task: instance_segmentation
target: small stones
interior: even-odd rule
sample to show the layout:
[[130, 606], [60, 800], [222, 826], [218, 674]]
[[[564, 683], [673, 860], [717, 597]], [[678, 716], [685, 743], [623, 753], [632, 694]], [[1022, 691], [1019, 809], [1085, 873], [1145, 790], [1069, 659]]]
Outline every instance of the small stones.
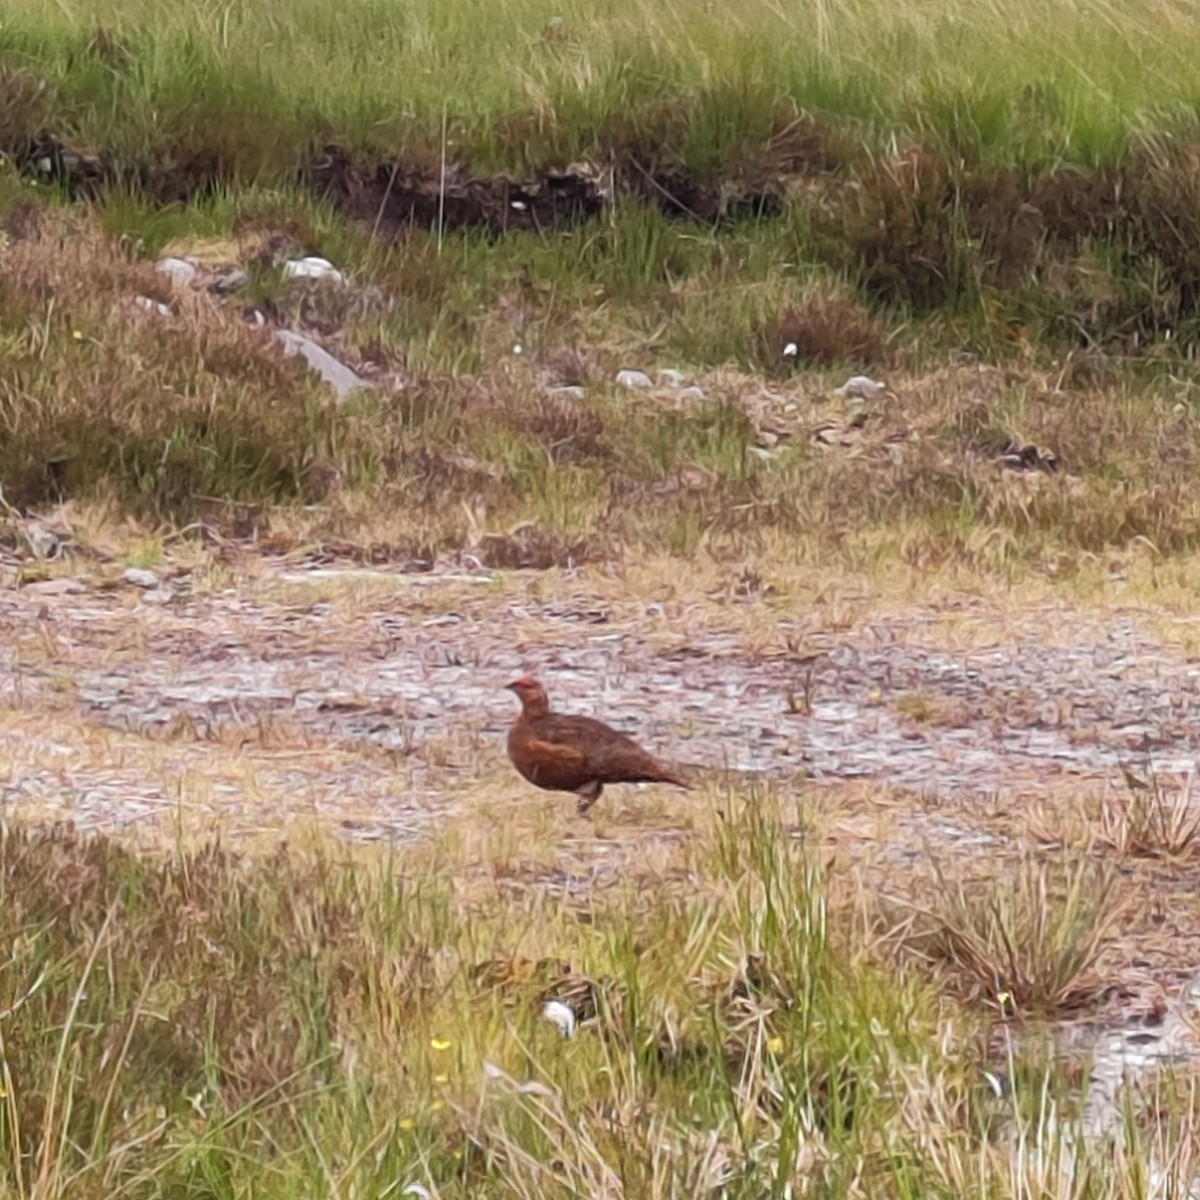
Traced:
[[629, 389], [649, 389], [653, 387], [653, 383], [649, 376], [640, 370], [622, 369], [616, 374], [616, 384], [621, 387]]
[[218, 273], [207, 283], [208, 291], [218, 295], [229, 295], [240, 290], [246, 286], [249, 281], [247, 273], [239, 268], [234, 267]]
[[340, 399], [344, 399], [356, 389], [370, 386], [365, 380], [319, 345], [303, 335], [291, 330], [276, 330], [273, 336], [284, 345], [284, 355], [302, 354], [311, 369], [319, 374], [324, 381], [334, 388]]
[[135, 298], [135, 302], [141, 307], [154, 314], [163, 317], [169, 317], [173, 315], [169, 306], [146, 296], [140, 295]]
[[145, 590], [157, 589], [160, 585], [159, 578], [155, 572], [146, 568], [129, 567], [122, 574], [121, 579], [123, 583]]
[[1031, 444], [1019, 445], [1014, 442], [1009, 444], [1002, 454], [1000, 460], [1006, 469], [1017, 472], [1040, 471], [1047, 473], [1055, 473], [1059, 468], [1059, 458], [1053, 451]]
[[550, 387], [545, 394], [549, 397], [562, 400], [581, 401], [585, 399], [586, 393], [582, 386], [575, 385]]
[[553, 1024], [564, 1038], [569, 1038], [573, 1036], [576, 1028], [576, 1017], [572, 1008], [561, 1000], [551, 999], [544, 1004], [540, 1014]]
[[247, 273], [239, 267], [229, 266], [214, 270], [202, 264], [192, 257], [168, 256], [157, 261], [155, 268], [156, 272], [169, 278], [174, 286], [182, 289], [201, 284], [211, 293], [222, 296], [231, 294], [246, 286], [249, 280]]
[[674, 401], [701, 401], [705, 399], [705, 393], [697, 386], [684, 386], [686, 377], [682, 372], [676, 369], [668, 368], [656, 371], [654, 380], [644, 371], [633, 369], [623, 369], [617, 373], [616, 382], [618, 386], [632, 390], [653, 390], [657, 396]]
[[846, 398], [865, 400], [872, 400], [881, 397], [887, 390], [886, 383], [864, 375], [856, 375], [850, 377], [842, 386], [835, 391], [835, 395]]
[[63, 549], [62, 539], [53, 531], [39, 524], [31, 522], [23, 530], [23, 541], [34, 558], [41, 560], [51, 560], [59, 558]]
[[283, 266], [284, 277], [292, 279], [328, 280], [339, 285], [346, 283], [343, 273], [339, 271], [326, 259], [316, 256], [307, 256], [303, 258], [288, 260]]
[[56, 577], [48, 579], [34, 580], [24, 585], [23, 590], [32, 594], [50, 597], [56, 596], [77, 595], [84, 593], [88, 590], [86, 585], [82, 580], [66, 577]]
[[157, 262], [155, 268], [156, 272], [169, 278], [172, 284], [180, 288], [187, 288], [195, 279], [199, 270], [195, 264], [185, 259], [176, 257], [166, 257]]

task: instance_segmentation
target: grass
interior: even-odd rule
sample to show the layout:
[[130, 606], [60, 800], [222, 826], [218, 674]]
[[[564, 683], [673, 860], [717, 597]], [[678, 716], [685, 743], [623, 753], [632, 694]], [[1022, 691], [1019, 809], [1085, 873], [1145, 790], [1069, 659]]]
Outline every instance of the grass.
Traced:
[[1149, 856], [1177, 859], [1195, 855], [1200, 835], [1200, 823], [1195, 810], [1190, 777], [1177, 787], [1165, 783], [1158, 776], [1146, 781], [1126, 773], [1126, 794], [1114, 793], [1105, 795], [1098, 806], [1097, 840], [1120, 855]]
[[1182, 7], [1153, 9], [1062, 0], [1015, 10], [981, 0], [900, 8], [862, 0], [833, 9], [811, 0], [785, 8], [761, 2], [719, 12], [695, 0], [658, 4], [622, 0], [603, 6], [529, 0], [509, 5], [480, 40], [475, 5], [418, 3], [399, 10], [378, 0], [355, 0], [335, 13], [317, 1], [292, 7], [286, 15], [269, 7], [189, 5], [164, 15], [143, 0], [17, 0], [5, 17], [0, 56], [12, 69], [49, 79], [51, 87], [10, 99], [9, 122], [38, 122], [134, 159], [171, 149], [214, 150], [238, 170], [284, 169], [326, 141], [438, 161], [442, 140], [477, 169], [520, 168], [593, 156], [614, 144], [658, 145], [701, 174], [756, 156], [797, 108], [820, 114], [877, 149], [905, 135], [1008, 161], [1032, 158], [1092, 162], [1120, 153], [1140, 128], [1186, 123], [1196, 101], [1187, 69], [1200, 34], [1194, 14]]
[[[473, 234], [455, 234], [439, 255], [430, 234], [370, 250], [355, 288], [289, 289], [263, 276], [259, 302], [281, 322], [307, 328], [368, 371], [399, 368], [407, 386], [334, 405], [295, 359], [287, 359], [231, 305], [174, 291], [129, 245], [116, 243], [89, 218], [19, 203], [12, 210], [0, 299], [7, 372], [0, 386], [5, 499], [18, 508], [70, 499], [107, 505], [151, 523], [143, 541], [164, 521], [327, 541], [372, 543], [390, 557], [423, 559], [464, 546], [496, 566], [545, 566], [614, 556], [622, 545], [654, 553], [738, 555], [737, 546], [782, 536], [798, 562], [835, 551], [852, 563], [902, 556], [915, 564], [967, 560], [1000, 574], [1140, 542], [1162, 555], [1193, 552], [1200, 543], [1189, 435], [1191, 385], [1182, 370], [1113, 371], [1064, 364], [1007, 369], [932, 365], [917, 342], [892, 347], [891, 392], [867, 406], [835, 397], [838, 374], [780, 374], [763, 390], [764, 346], [810, 337], [811, 347], [857, 337], [871, 320], [819, 271], [773, 327], [757, 316], [761, 284], [731, 295], [716, 345], [704, 335], [716, 318], [711, 288], [731, 270], [723, 255], [709, 261], [673, 227], [663, 234], [694, 257], [692, 280], [664, 279], [631, 292], [592, 283], [594, 263], [572, 268], [542, 238], [516, 236], [492, 252]], [[612, 385], [618, 369], [631, 363], [680, 365], [702, 388], [637, 395]], [[232, 238], [190, 244], [231, 247], [250, 268], [279, 212], [261, 200], [236, 221]], [[322, 228], [354, 232], [319, 208], [297, 211], [297, 244], [321, 250]], [[1005, 468], [1014, 446], [1052, 450], [1058, 470]], [[674, 310], [669, 326], [647, 328], [657, 302]], [[140, 308], [139, 296], [173, 306], [169, 319]], [[548, 387], [583, 383], [584, 399], [546, 393]], [[747, 359], [730, 364], [725, 348], [736, 341]], [[134, 215], [103, 217], [130, 229]]]
[[[1091, 1181], [1084, 1195], [1123, 1195], [1165, 1134], [1154, 1119], [1134, 1132], [1120, 1163], [1067, 1140], [1071, 1099], [1050, 1089], [1059, 1068], [1031, 1048], [1005, 1101], [988, 1100], [978, 1011], [939, 995], [925, 972], [897, 968], [856, 940], [854, 912], [838, 900], [822, 867], [786, 835], [787, 811], [765, 795], [725, 798], [726, 821], [689, 848], [693, 885], [685, 891], [649, 876], [597, 894], [504, 888], [476, 872], [450, 874], [451, 845], [391, 858], [293, 846], [250, 861], [217, 846], [150, 857], [58, 827], [36, 833], [8, 828], [0, 839], [0, 872], [8, 961], [0, 979], [3, 1020], [0, 1170], [7, 1194], [26, 1196], [392, 1194], [416, 1183], [436, 1195], [692, 1195], [699, 1188], [746, 1196], [819, 1186], [827, 1195], [1017, 1195], [1076, 1163]], [[539, 1012], [547, 997], [566, 997], [581, 1024], [567, 1040]], [[1186, 1091], [1161, 1108], [1185, 1121], [1195, 1108]]]
[[943, 904], [931, 915], [935, 929], [931, 953], [950, 962], [975, 994], [1023, 1013], [1051, 1015], [1088, 1005], [1103, 988], [1095, 969], [1101, 944], [1120, 916], [1112, 874], [1082, 854], [1054, 863], [1027, 856], [1019, 862], [1008, 885], [994, 883], [983, 890], [963, 882], [943, 886]]
[[[1196, 824], [1189, 793], [956, 816], [995, 831], [985, 862], [903, 858], [946, 795], [860, 798], [707, 776], [689, 809], [616, 795], [586, 835], [491, 779], [492, 732], [429, 664], [474, 678], [534, 646], [543, 662], [728, 661], [730, 696], [764, 666], [761, 737], [794, 767], [807, 734], [844, 698], [814, 666], [870, 626], [873, 654], [894, 635], [879, 614], [899, 597], [945, 625], [947, 661], [966, 646], [996, 646], [998, 622], [1052, 638], [1021, 606], [1080, 615], [1062, 596], [1173, 607], [1187, 615], [1195, 599], [1198, 19], [1187, 7], [875, 1], [159, 5], [144, 0], [12, 0], [0, 23], [0, 565], [15, 687], [3, 690], [0, 787], [29, 823], [0, 829], [0, 1194], [52, 1198], [1093, 1196], [1187, 1194], [1197, 1158], [1194, 1072], [1161, 1073], [1120, 1095], [1125, 1125], [1109, 1143], [1080, 1136], [1088, 1069], [1061, 1051], [1058, 1022], [1099, 1020], [1133, 962], [1174, 965], [1188, 952]], [[1043, 727], [1039, 696], [1001, 696], [978, 712], [948, 684], [863, 678], [878, 728], [949, 746], [951, 731]], [[490, 572], [487, 590], [422, 588], [423, 574], [375, 575], [349, 597], [344, 581], [280, 579], [266, 555]], [[339, 404], [270, 333], [307, 332], [377, 386]], [[44, 823], [50, 811], [178, 826], [174, 845], [141, 847]], [[280, 260], [320, 254], [347, 274], [348, 286], [291, 284]], [[329, 838], [402, 828], [427, 838], [380, 854]], [[455, 720], [434, 738], [411, 700], [417, 678]], [[201, 285], [181, 290], [153, 270], [165, 254], [194, 259]], [[334, 691], [328, 712], [256, 695], [268, 674], [280, 693]], [[405, 700], [351, 694], [366, 658]], [[690, 748], [723, 711], [675, 707]], [[210, 270], [238, 267], [246, 287], [226, 299], [202, 286]], [[888, 383], [872, 400], [837, 390], [865, 371]], [[118, 581], [129, 566], [171, 585], [136, 594]], [[585, 622], [553, 655], [543, 644], [567, 618]], [[568, 1005], [576, 1033], [564, 1039], [543, 1010]], [[191, 826], [210, 820], [227, 842], [205, 843]]]

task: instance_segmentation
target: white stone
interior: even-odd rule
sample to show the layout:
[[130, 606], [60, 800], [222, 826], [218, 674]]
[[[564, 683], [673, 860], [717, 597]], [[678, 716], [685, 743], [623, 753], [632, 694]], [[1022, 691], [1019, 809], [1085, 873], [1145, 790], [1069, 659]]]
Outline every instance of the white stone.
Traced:
[[624, 369], [617, 373], [616, 380], [617, 385], [629, 389], [647, 389], [653, 386], [651, 378], [640, 370]]
[[169, 317], [173, 315], [170, 307], [149, 297], [143, 296], [136, 296], [136, 302], [143, 308], [160, 316]]
[[157, 273], [169, 277], [172, 283], [180, 287], [186, 287], [191, 284], [197, 274], [197, 266], [184, 259], [176, 257], [166, 257], [157, 262], [155, 268]]
[[304, 336], [291, 330], [276, 330], [273, 336], [283, 344], [285, 354], [289, 356], [299, 353], [305, 358], [311, 368], [336, 391], [340, 399], [344, 399], [357, 388], [369, 386], [366, 381], [316, 343]]
[[674, 369], [662, 369], [657, 372], [657, 376], [660, 383], [674, 388], [680, 388], [684, 385], [685, 377], [681, 371]]
[[53, 532], [35, 523], [31, 523], [24, 530], [25, 539], [32, 553], [39, 559], [52, 559], [58, 557], [62, 547], [60, 538]]
[[884, 393], [887, 389], [887, 384], [864, 375], [856, 375], [851, 377], [836, 391], [837, 395], [847, 398], [853, 398], [867, 400], [875, 399]]
[[148, 590], [157, 588], [160, 582], [155, 572], [144, 568], [129, 567], [122, 573], [122, 581], [133, 586]]
[[547, 395], [551, 397], [566, 400], [580, 401], [585, 399], [586, 393], [583, 387], [575, 385], [569, 386], [558, 386], [548, 389]]
[[569, 1006], [560, 1000], [551, 999], [544, 1004], [541, 1015], [554, 1024], [564, 1038], [569, 1038], [574, 1035], [576, 1024], [575, 1014]]
[[345, 284], [345, 276], [327, 260], [317, 256], [308, 256], [304, 258], [286, 261], [283, 270], [286, 278], [295, 279], [328, 279], [338, 284]]
[[239, 268], [234, 267], [227, 270], [213, 277], [208, 286], [209, 290], [219, 295], [229, 295], [245, 287], [249, 281], [247, 273]]

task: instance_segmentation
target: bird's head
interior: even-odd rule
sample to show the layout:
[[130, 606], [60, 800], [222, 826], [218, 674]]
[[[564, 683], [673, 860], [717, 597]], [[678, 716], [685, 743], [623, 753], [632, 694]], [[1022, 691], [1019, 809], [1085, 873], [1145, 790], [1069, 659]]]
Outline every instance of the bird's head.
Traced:
[[542, 684], [531, 676], [525, 675], [506, 685], [507, 690], [513, 691], [521, 701], [525, 715], [530, 716], [540, 715], [549, 711], [547, 694]]

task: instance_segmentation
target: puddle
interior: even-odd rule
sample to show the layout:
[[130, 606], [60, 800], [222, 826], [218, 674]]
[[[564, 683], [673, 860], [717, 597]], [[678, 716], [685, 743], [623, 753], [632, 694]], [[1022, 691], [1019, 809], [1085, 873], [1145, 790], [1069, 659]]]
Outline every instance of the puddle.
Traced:
[[[1048, 793], [1065, 781], [1087, 789], [1121, 784], [1122, 769], [1191, 779], [1200, 756], [1200, 669], [1140, 634], [1129, 618], [1029, 613], [1019, 626], [997, 620], [996, 642], [958, 650], [939, 642], [937, 613], [916, 612], [845, 631], [803, 631], [807, 659], [753, 653], [736, 631], [671, 627], [660, 605], [621, 614], [554, 601], [513, 604], [471, 588], [454, 592], [445, 612], [428, 611], [437, 589], [488, 581], [476, 576], [408, 576], [397, 590], [394, 573], [355, 568], [353, 581], [382, 583], [377, 598], [352, 605], [251, 602], [232, 594], [170, 597], [130, 607], [126, 595], [87, 589], [0, 592], [0, 705], [15, 713], [47, 712], [46, 729], [0, 729], [0, 805], [104, 832], [169, 825], [186, 805], [208, 817], [227, 839], [315, 820], [350, 841], [410, 840], [426, 836], [455, 812], [462, 789], [506, 768], [502, 741], [517, 708], [503, 685], [520, 673], [538, 673], [561, 709], [598, 715], [664, 754], [691, 766], [826, 783], [871, 779], [921, 797], [896, 817], [883, 861], [917, 866], [931, 848], [974, 857], [1005, 852], [1010, 839], [972, 822], [970, 803]], [[1159, 1020], [1072, 1026], [1062, 1035], [1093, 1062], [1081, 1122], [1089, 1139], [1119, 1133], [1123, 1089], [1166, 1065], [1200, 1066], [1194, 1020], [1200, 1008], [1199, 974]], [[630, 845], [575, 833], [566, 836], [559, 862], [511, 880], [573, 900], [627, 878]], [[110, 737], [88, 760], [53, 718], [79, 722], [80, 739]], [[276, 575], [292, 585], [348, 577], [324, 568]], [[284, 810], [265, 812], [256, 794], [272, 797]], [[666, 826], [652, 833], [667, 842], [685, 835]], [[154, 755], [170, 752], [168, 778]]]
[[[1200, 756], [1200, 670], [1141, 637], [1124, 616], [1080, 630], [1079, 644], [1038, 640], [1034, 620], [1011, 639], [952, 653], [936, 642], [938, 626], [931, 612], [869, 622], [856, 636], [811, 634], [805, 644], [824, 652], [803, 667], [784, 655], [756, 658], [733, 632], [672, 628], [658, 615], [621, 624], [602, 611], [490, 601], [470, 593], [446, 613], [415, 610], [409, 592], [391, 589], [347, 623], [332, 604], [260, 606], [230, 594], [129, 607], [123, 595], [92, 591], [64, 596], [8, 591], [0, 595], [0, 702], [15, 707], [61, 704], [64, 688], [87, 721], [152, 737], [184, 719], [209, 735], [282, 721], [299, 736], [346, 746], [406, 752], [466, 740], [489, 762], [495, 760], [516, 707], [502, 686], [517, 673], [541, 674], [557, 707], [596, 714], [689, 766], [829, 782], [870, 778], [922, 793], [1029, 794], [1058, 779], [1113, 780], [1125, 765], [1144, 771], [1148, 755], [1193, 767]], [[451, 761], [426, 778], [418, 761], [404, 785], [436, 795], [448, 792], [463, 768]], [[395, 573], [355, 568], [353, 579], [392, 581]], [[29, 654], [37, 637], [52, 636], [57, 654]], [[423, 592], [459, 581], [411, 575]], [[284, 571], [285, 579], [328, 579], [331, 571]], [[807, 715], [793, 709], [801, 684], [811, 700]]]

